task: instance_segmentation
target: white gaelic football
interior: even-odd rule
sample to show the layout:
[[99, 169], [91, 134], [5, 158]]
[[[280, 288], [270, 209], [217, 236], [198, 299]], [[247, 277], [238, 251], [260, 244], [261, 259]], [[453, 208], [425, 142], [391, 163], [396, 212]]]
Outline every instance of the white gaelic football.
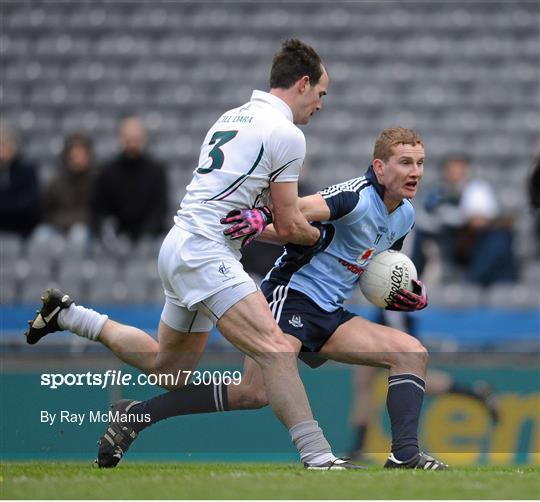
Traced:
[[400, 289], [412, 290], [412, 280], [417, 280], [417, 271], [412, 261], [404, 254], [398, 251], [390, 250], [386, 250], [376, 255], [370, 262], [360, 277], [359, 285], [362, 292], [367, 299], [373, 304], [380, 307], [386, 307], [391, 304], [394, 294]]

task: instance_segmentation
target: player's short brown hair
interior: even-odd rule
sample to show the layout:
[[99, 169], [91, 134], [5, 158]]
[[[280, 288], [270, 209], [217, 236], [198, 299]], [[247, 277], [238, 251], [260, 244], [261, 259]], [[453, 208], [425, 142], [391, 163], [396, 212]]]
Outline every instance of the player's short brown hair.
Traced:
[[280, 50], [274, 56], [271, 69], [270, 78], [270, 88], [277, 88], [288, 89], [302, 77], [307, 75], [310, 79], [311, 85], [316, 85], [319, 81], [323, 72], [322, 60], [318, 54], [312, 47], [297, 39], [288, 39], [283, 42]]
[[383, 130], [376, 141], [373, 154], [373, 159], [379, 159], [386, 163], [393, 153], [393, 147], [399, 144], [406, 144], [414, 146], [418, 144], [424, 146], [423, 140], [414, 130], [401, 127], [391, 127]]

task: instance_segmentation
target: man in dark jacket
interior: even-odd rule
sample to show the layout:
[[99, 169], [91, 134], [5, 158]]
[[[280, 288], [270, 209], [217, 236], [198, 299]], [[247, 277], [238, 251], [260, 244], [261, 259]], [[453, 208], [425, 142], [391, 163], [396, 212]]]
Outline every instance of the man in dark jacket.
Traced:
[[89, 138], [84, 135], [75, 133], [66, 138], [60, 164], [57, 171], [44, 190], [43, 199], [43, 222], [60, 232], [67, 233], [77, 225], [86, 227], [89, 223], [90, 215], [90, 202], [92, 194], [94, 180], [93, 155], [92, 143]]
[[529, 187], [528, 185], [530, 203], [533, 211], [534, 225], [534, 230], [536, 238], [536, 251], [538, 256], [540, 257], [540, 153], [538, 153], [529, 182]]
[[33, 229], [38, 221], [40, 200], [39, 199], [39, 184], [35, 166], [22, 158], [17, 152], [17, 145], [14, 135], [6, 128], [0, 125], [0, 232], [16, 233], [22, 236], [27, 236]]
[[165, 168], [145, 151], [146, 141], [146, 134], [142, 121], [135, 116], [122, 120], [120, 127], [120, 138], [121, 150], [120, 154], [104, 166], [97, 179], [93, 199], [93, 224], [95, 232], [100, 233], [103, 222], [110, 217], [113, 221], [117, 233], [135, 240], [144, 235], [158, 235], [163, 231], [167, 207], [167, 186]]

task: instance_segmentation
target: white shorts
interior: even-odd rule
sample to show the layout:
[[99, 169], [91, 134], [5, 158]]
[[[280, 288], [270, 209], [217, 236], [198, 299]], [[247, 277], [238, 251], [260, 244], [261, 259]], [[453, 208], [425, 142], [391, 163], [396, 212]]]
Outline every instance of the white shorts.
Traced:
[[209, 331], [217, 321], [227, 310], [246, 296], [258, 290], [256, 285], [239, 262], [240, 253], [223, 244], [189, 232], [175, 225], [166, 237], [161, 247], [158, 260], [158, 269], [164, 289], [166, 300], [161, 319], [173, 329], [185, 332], [196, 332]]

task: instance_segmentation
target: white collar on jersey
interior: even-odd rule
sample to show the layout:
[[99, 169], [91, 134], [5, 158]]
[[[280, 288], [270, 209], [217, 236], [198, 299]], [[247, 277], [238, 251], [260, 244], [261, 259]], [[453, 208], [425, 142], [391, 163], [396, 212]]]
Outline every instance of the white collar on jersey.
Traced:
[[284, 101], [278, 97], [267, 92], [262, 91], [258, 90], [254, 90], [251, 97], [252, 101], [256, 100], [265, 102], [270, 104], [274, 107], [278, 109], [292, 122], [293, 120], [293, 115], [292, 111], [288, 105]]

